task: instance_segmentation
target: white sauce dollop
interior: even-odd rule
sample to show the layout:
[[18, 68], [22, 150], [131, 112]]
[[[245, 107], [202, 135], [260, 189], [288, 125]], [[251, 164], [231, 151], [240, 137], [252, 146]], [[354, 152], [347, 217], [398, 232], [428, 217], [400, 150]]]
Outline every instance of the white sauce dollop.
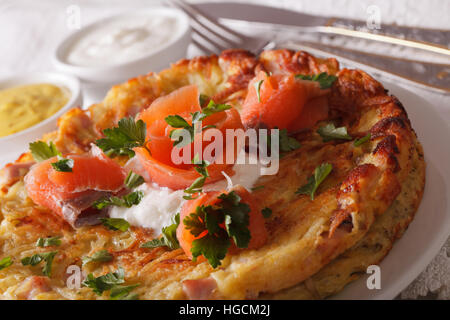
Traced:
[[[246, 154], [242, 149], [238, 156], [237, 163], [233, 167], [234, 175], [230, 176], [233, 185], [241, 185], [248, 190], [252, 190], [251, 189], [261, 175], [261, 171], [263, 167], [258, 161], [257, 156], [252, 154]], [[224, 179], [211, 184], [208, 184], [203, 187], [203, 191], [210, 191], [223, 190], [228, 188], [228, 183], [227, 179]], [[245, 155], [248, 155], [248, 158], [244, 159]]]
[[165, 187], [160, 187], [155, 184], [145, 183], [135, 189], [136, 191], [139, 190], [144, 192], [144, 196], [139, 204], [129, 208], [112, 206], [109, 212], [111, 218], [121, 218], [127, 220], [131, 225], [154, 229], [155, 233], [155, 236], [160, 234], [163, 227], [172, 224], [171, 219], [176, 213], [180, 211], [181, 207], [185, 200], [182, 198], [184, 194], [183, 190], [177, 190], [175, 191]]
[[[147, 228], [153, 228], [155, 237], [161, 234], [162, 228], [172, 223], [172, 217], [178, 213], [186, 200], [183, 200], [184, 190], [174, 190], [154, 184], [145, 183], [134, 190], [140, 190], [144, 192], [144, 196], [140, 203], [130, 208], [116, 207], [111, 207], [110, 212], [110, 217], [115, 218], [122, 218], [128, 221], [132, 225]], [[230, 177], [233, 185], [241, 185], [250, 190], [261, 175], [261, 170], [262, 166], [260, 163], [254, 164], [250, 164], [257, 161], [257, 157], [250, 154], [244, 165], [238, 163], [233, 166], [235, 174]], [[203, 189], [206, 191], [222, 190], [227, 189], [229, 184], [226, 178], [211, 184], [205, 185]], [[243, 156], [246, 152], [240, 152], [238, 159]]]
[[117, 18], [96, 26], [75, 41], [70, 49], [66, 58], [67, 62], [75, 65], [84, 66], [97, 66], [101, 65], [106, 66], [119, 64], [140, 58], [157, 50], [162, 46], [173, 41], [180, 31], [181, 23], [174, 17], [148, 14]]

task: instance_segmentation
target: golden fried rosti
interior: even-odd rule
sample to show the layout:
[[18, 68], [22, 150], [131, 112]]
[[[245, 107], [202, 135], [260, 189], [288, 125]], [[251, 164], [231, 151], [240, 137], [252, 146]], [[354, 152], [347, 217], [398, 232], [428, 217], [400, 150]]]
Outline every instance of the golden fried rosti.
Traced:
[[[0, 198], [1, 217], [0, 234], [0, 259], [10, 255], [15, 263], [0, 271], [0, 295], [8, 299], [108, 299], [106, 292], [99, 297], [88, 287], [67, 288], [68, 266], [82, 266], [81, 258], [107, 248], [115, 258], [109, 263], [83, 265], [83, 271], [98, 276], [123, 267], [127, 283], [141, 283], [134, 291], [143, 299], [173, 299], [188, 298], [184, 289], [187, 280], [214, 279], [215, 287], [210, 298], [239, 299], [264, 297], [279, 298], [321, 298], [339, 291], [369, 264], [377, 262], [387, 253], [396, 237], [405, 230], [420, 201], [424, 185], [424, 163], [421, 149], [404, 108], [394, 96], [390, 96], [380, 83], [361, 70], [340, 69], [336, 59], [318, 59], [305, 52], [283, 50], [265, 51], [258, 58], [243, 50], [227, 50], [219, 56], [203, 57], [180, 61], [161, 73], [137, 77], [112, 88], [101, 103], [93, 105], [87, 110], [73, 109], [59, 119], [59, 130], [44, 137], [54, 142], [61, 152], [82, 153], [88, 151], [92, 142], [101, 137], [102, 130], [114, 126], [123, 117], [136, 115], [155, 99], [185, 85], [196, 84], [201, 93], [209, 96], [217, 102], [230, 104], [239, 110], [246, 96], [249, 81], [261, 70], [273, 73], [289, 73], [312, 75], [324, 72], [338, 77], [327, 97], [331, 111], [327, 121], [320, 122], [311, 130], [296, 135], [302, 146], [280, 159], [280, 171], [275, 175], [261, 177], [256, 184], [266, 187], [252, 193], [262, 205], [271, 208], [273, 213], [266, 223], [269, 238], [265, 246], [255, 250], [245, 250], [225, 258], [219, 268], [214, 269], [205, 261], [192, 262], [181, 249], [141, 248], [141, 244], [154, 238], [151, 230], [134, 226], [125, 232], [108, 230], [102, 226], [92, 226], [75, 229], [47, 209], [37, 206], [26, 195], [23, 179], [31, 154], [25, 154], [17, 160], [25, 170], [17, 170], [17, 164], [3, 168], [4, 181]], [[49, 236], [63, 236], [53, 263], [52, 277], [43, 277], [41, 268], [20, 265], [21, 258], [49, 250], [35, 247], [36, 239]], [[361, 138], [371, 133], [371, 141], [356, 147], [352, 141], [331, 141], [324, 143], [316, 129], [332, 120], [337, 126], [345, 126], [352, 137]], [[319, 188], [313, 201], [307, 196], [294, 193], [307, 180], [316, 167], [325, 162], [333, 164], [333, 171]], [[119, 159], [122, 165], [126, 159]]]

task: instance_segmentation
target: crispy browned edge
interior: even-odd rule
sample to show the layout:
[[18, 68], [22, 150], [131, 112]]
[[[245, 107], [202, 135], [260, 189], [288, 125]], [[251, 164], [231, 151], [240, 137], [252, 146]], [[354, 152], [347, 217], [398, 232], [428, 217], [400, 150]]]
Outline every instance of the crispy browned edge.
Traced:
[[258, 299], [278, 299], [285, 300], [300, 299], [304, 300], [323, 299], [338, 293], [348, 284], [359, 279], [367, 274], [367, 268], [371, 265], [378, 265], [388, 255], [394, 244], [404, 233], [413, 219], [422, 199], [425, 183], [425, 166], [423, 150], [420, 143], [417, 139], [415, 143], [416, 151], [414, 156], [415, 160], [409, 176], [402, 189], [401, 193], [396, 200], [401, 197], [407, 199], [402, 202], [395, 202], [382, 216], [377, 219], [368, 232], [359, 242], [325, 266], [315, 274], [301, 283], [272, 294], [262, 294]]

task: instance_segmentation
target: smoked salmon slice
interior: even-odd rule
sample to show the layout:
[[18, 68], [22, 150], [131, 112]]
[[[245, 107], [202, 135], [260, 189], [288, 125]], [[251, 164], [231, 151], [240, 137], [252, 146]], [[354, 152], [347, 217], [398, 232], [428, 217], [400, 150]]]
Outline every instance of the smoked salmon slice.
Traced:
[[123, 189], [126, 176], [124, 169], [114, 161], [109, 158], [96, 146], [92, 144], [92, 148], [89, 153], [82, 155], [66, 155], [65, 157], [74, 161], [73, 164], [72, 172], [61, 172], [54, 169], [51, 164], [57, 161], [56, 157], [51, 158], [36, 164], [32, 167], [24, 179], [27, 192], [29, 197], [37, 204], [47, 208], [60, 215], [74, 227], [78, 227], [84, 224], [95, 224], [99, 222], [98, 217], [103, 212], [90, 208], [93, 202], [102, 198], [116, 193]]
[[[136, 154], [142, 165], [148, 173], [151, 181], [161, 186], [167, 187], [175, 190], [189, 187], [200, 176], [192, 163], [185, 163], [177, 164], [172, 159], [173, 141], [170, 136], [170, 132], [175, 129], [166, 122], [166, 117], [173, 115], [178, 115], [192, 125], [192, 113], [203, 111], [199, 103], [199, 95], [198, 88], [194, 85], [189, 85], [176, 90], [168, 95], [158, 98], [137, 117], [146, 123], [147, 129], [147, 147], [150, 153], [144, 148], [134, 148]], [[227, 129], [242, 129], [243, 127], [239, 113], [236, 109], [232, 108], [210, 115], [202, 121], [202, 126], [212, 126], [221, 131], [223, 138]], [[231, 164], [225, 164], [226, 154], [233, 148], [233, 155], [237, 156], [237, 148], [236, 143], [227, 143], [224, 138], [222, 152], [221, 154], [215, 154], [215, 159], [221, 159], [221, 161], [212, 161], [207, 168], [209, 175], [205, 183], [210, 183], [224, 178], [222, 171], [232, 174]], [[202, 141], [202, 152], [214, 141]], [[196, 135], [194, 139], [201, 139], [208, 129]], [[187, 147], [191, 150], [191, 160], [194, 156], [194, 143]]]
[[317, 82], [296, 79], [294, 74], [280, 74], [270, 75], [265, 72], [260, 71], [254, 79], [249, 83], [247, 95], [242, 108], [241, 114], [242, 122], [246, 128], [267, 128], [271, 129], [275, 128], [284, 129], [293, 132], [313, 126], [319, 120], [325, 119], [328, 114], [328, 107], [326, 99], [321, 99], [319, 103], [308, 104], [310, 100], [327, 94], [329, 90], [321, 90]]

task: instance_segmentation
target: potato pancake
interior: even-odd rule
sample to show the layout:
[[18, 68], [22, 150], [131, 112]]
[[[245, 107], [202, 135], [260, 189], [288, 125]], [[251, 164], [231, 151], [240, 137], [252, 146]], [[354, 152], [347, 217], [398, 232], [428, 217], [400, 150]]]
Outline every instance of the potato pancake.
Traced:
[[[189, 286], [211, 286], [207, 297], [214, 299], [307, 299], [324, 298], [342, 290], [346, 284], [358, 278], [368, 265], [381, 261], [412, 219], [421, 199], [425, 183], [425, 167], [422, 150], [404, 108], [396, 97], [389, 95], [380, 83], [361, 70], [340, 69], [336, 59], [320, 59], [301, 51], [280, 50], [266, 51], [257, 57], [243, 50], [226, 50], [219, 56], [201, 57], [180, 61], [158, 74], [150, 73], [113, 87], [102, 102], [91, 106], [87, 110], [73, 109], [59, 119], [58, 130], [45, 136], [43, 141], [52, 141], [61, 153], [83, 154], [89, 151], [92, 143], [103, 137], [102, 130], [116, 126], [123, 117], [134, 117], [149, 107], [154, 100], [187, 85], [196, 85], [200, 93], [209, 97], [217, 103], [226, 103], [241, 111], [245, 105], [250, 83], [262, 70], [267, 76], [299, 74], [306, 78], [325, 73], [337, 78], [323, 99], [329, 107], [328, 117], [315, 118], [313, 128], [300, 130], [293, 135], [302, 146], [282, 156], [278, 174], [260, 177], [255, 185], [264, 187], [251, 192], [260, 206], [271, 208], [272, 214], [265, 222], [267, 241], [261, 248], [243, 250], [227, 255], [219, 268], [214, 268], [203, 259], [191, 260], [182, 249], [171, 250], [167, 247], [141, 248], [142, 244], [155, 238], [152, 230], [134, 226], [125, 231], [112, 231], [101, 225], [74, 228], [60, 216], [34, 203], [27, 194], [24, 180], [33, 159], [30, 153], [25, 153], [13, 164], [7, 165], [3, 170], [0, 199], [0, 260], [11, 256], [13, 263], [0, 271], [0, 296], [5, 299], [109, 299], [108, 293], [97, 294], [89, 287], [69, 288], [66, 281], [72, 276], [69, 266], [77, 266], [86, 274], [91, 273], [97, 277], [123, 268], [126, 284], [141, 284], [132, 291], [142, 299], [190, 299]], [[37, 239], [60, 236], [61, 244], [50, 248], [57, 252], [53, 260], [50, 277], [42, 272], [43, 263], [36, 266], [22, 265], [21, 259], [37, 254], [48, 253], [50, 249], [36, 246]], [[308, 182], [315, 169], [325, 163], [332, 165], [332, 171], [315, 192], [314, 200], [308, 195], [295, 192]], [[332, 122], [336, 128], [345, 127], [350, 139], [333, 139], [325, 142], [319, 130]], [[112, 257], [105, 262], [83, 264], [83, 257], [90, 256], [105, 249]], [[123, 166], [127, 157], [114, 158]]]

